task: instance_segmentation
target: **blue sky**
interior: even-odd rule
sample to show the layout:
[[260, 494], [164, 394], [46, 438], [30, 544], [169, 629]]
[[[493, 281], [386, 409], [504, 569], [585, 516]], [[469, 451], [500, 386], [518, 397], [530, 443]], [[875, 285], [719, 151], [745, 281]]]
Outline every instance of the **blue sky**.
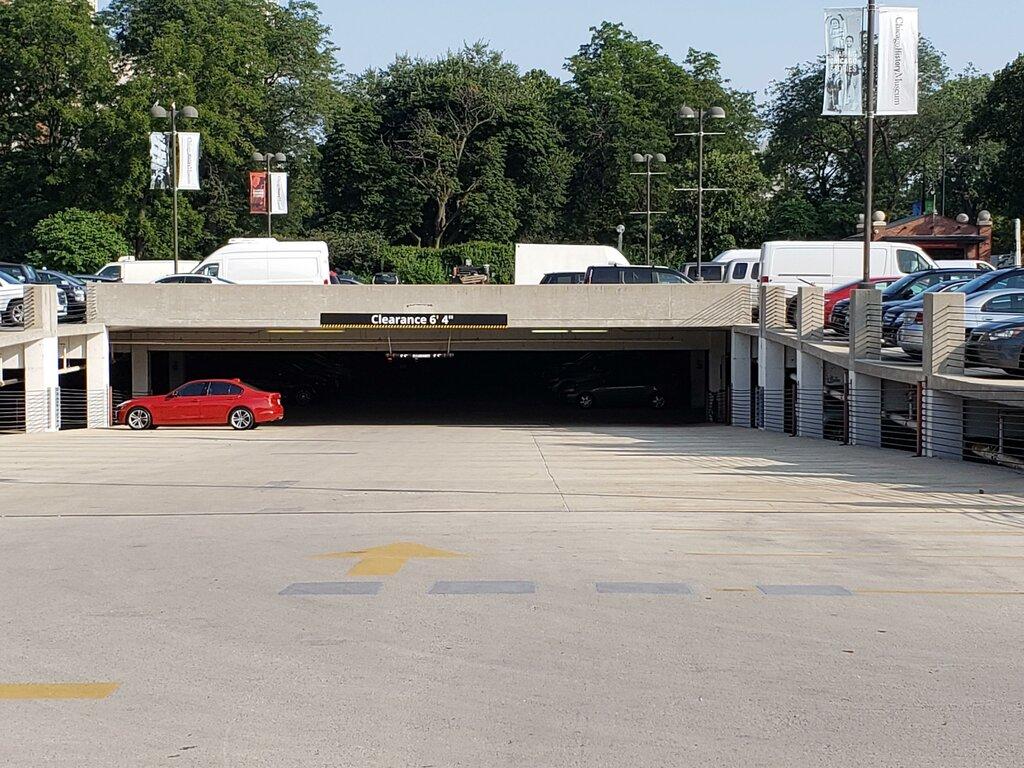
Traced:
[[[772, 79], [783, 77], [787, 66], [815, 57], [823, 49], [822, 16], [825, 5], [841, 6], [845, 3], [815, 0], [505, 0], [319, 0], [325, 21], [331, 25], [346, 72], [387, 65], [398, 53], [431, 56], [476, 40], [488, 41], [525, 69], [539, 67], [559, 76], [565, 58], [589, 38], [588, 29], [604, 20], [619, 21], [640, 36], [656, 41], [674, 58], [682, 58], [690, 46], [718, 53], [725, 73], [737, 87], [761, 93]], [[902, 4], [920, 7], [922, 32], [947, 54], [947, 61], [956, 72], [972, 61], [982, 72], [1001, 68], [1022, 50], [1020, 0], [920, 0]]]
[[[487, 41], [524, 69], [541, 68], [561, 77], [564, 60], [589, 38], [588, 29], [604, 20], [620, 22], [639, 36], [658, 42], [673, 58], [682, 58], [690, 46], [714, 52], [721, 58], [724, 72], [736, 87], [762, 94], [771, 80], [783, 77], [787, 66], [816, 57], [823, 49], [822, 17], [825, 6], [843, 6], [841, 0], [510, 0], [319, 0], [324, 19], [332, 28], [342, 64], [350, 74], [386, 65], [401, 53], [434, 57], [467, 42]], [[971, 63], [986, 73], [1000, 68], [1018, 55], [1022, 48], [1020, 0], [922, 0], [902, 4], [920, 7], [922, 33], [947, 54], [947, 61], [955, 73]]]

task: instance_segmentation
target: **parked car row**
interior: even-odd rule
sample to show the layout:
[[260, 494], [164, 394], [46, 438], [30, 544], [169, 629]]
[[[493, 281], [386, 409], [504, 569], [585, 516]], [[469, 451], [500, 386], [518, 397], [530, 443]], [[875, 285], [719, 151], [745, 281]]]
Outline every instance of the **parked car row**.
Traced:
[[[882, 288], [882, 305], [883, 313], [897, 303], [914, 299], [933, 286], [948, 282], [967, 280], [973, 278], [982, 279], [997, 273], [989, 271], [982, 272], [972, 268], [939, 268], [918, 271], [895, 280]], [[854, 281], [837, 290], [845, 292], [845, 296], [836, 299], [826, 317], [826, 327], [844, 335], [849, 333], [849, 298], [851, 291], [858, 286], [859, 281]], [[886, 278], [878, 282], [875, 287], [880, 287], [892, 278]]]
[[4, 325], [20, 326], [24, 324], [24, 294], [26, 285], [57, 285], [57, 319], [62, 322], [69, 321], [84, 322], [86, 297], [85, 284], [73, 277], [57, 271], [45, 269], [37, 269], [28, 264], [0, 262], [0, 318]]

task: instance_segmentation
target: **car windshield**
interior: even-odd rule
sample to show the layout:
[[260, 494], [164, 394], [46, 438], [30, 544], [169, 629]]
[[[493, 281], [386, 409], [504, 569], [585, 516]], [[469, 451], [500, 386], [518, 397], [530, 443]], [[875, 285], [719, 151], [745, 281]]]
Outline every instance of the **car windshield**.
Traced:
[[903, 294], [905, 288], [920, 280], [925, 273], [921, 272], [917, 272], [903, 277], [898, 280], [883, 291], [883, 300], [894, 299]]
[[978, 277], [970, 280], [964, 284], [958, 292], [971, 293], [981, 290], [988, 285], [997, 282], [1000, 277], [1010, 273], [1013, 270], [1008, 270], [991, 271], [987, 271]]

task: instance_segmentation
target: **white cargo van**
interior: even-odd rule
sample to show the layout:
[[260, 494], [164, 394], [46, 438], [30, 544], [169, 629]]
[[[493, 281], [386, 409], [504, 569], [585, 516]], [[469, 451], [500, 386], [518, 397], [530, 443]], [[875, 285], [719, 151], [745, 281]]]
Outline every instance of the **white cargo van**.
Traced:
[[239, 284], [302, 285], [327, 285], [331, 281], [327, 245], [321, 241], [279, 241], [275, 238], [235, 238], [206, 258], [194, 269], [193, 273], [216, 277]]
[[[827, 290], [851, 283], [861, 278], [863, 270], [863, 245], [862, 241], [849, 240], [845, 241], [777, 241], [764, 243], [761, 250], [760, 265], [760, 283], [785, 286], [787, 294], [795, 294], [798, 288], [804, 286], [820, 286]], [[900, 277], [918, 271], [937, 268], [935, 262], [916, 245], [890, 242], [872, 242], [871, 247], [871, 277]]]
[[517, 244], [515, 250], [515, 285], [539, 285], [545, 274], [560, 272], [576, 272], [585, 273], [590, 266], [630, 266], [629, 262], [615, 247], [599, 245]]
[[[702, 280], [709, 282], [743, 283], [756, 284], [758, 275], [757, 265], [760, 259], [761, 249], [729, 249], [716, 256], [713, 260], [703, 262], [701, 266]], [[691, 262], [686, 265], [684, 273], [692, 279], [696, 279], [696, 262]]]
[[[175, 262], [171, 260], [146, 260], [124, 259], [117, 262], [108, 263], [95, 274], [101, 277], [132, 284], [151, 283], [158, 279], [171, 275], [175, 273]], [[178, 271], [188, 272], [199, 263], [193, 260], [178, 260]]]

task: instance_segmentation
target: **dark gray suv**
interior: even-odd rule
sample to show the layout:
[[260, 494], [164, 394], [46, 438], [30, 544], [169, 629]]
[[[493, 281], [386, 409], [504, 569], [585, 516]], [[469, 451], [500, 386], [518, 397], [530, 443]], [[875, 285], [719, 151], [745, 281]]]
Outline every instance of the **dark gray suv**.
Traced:
[[695, 282], [676, 270], [660, 266], [594, 266], [588, 268], [585, 276], [584, 283], [589, 284], [649, 284], [653, 283], [670, 284], [694, 283]]

